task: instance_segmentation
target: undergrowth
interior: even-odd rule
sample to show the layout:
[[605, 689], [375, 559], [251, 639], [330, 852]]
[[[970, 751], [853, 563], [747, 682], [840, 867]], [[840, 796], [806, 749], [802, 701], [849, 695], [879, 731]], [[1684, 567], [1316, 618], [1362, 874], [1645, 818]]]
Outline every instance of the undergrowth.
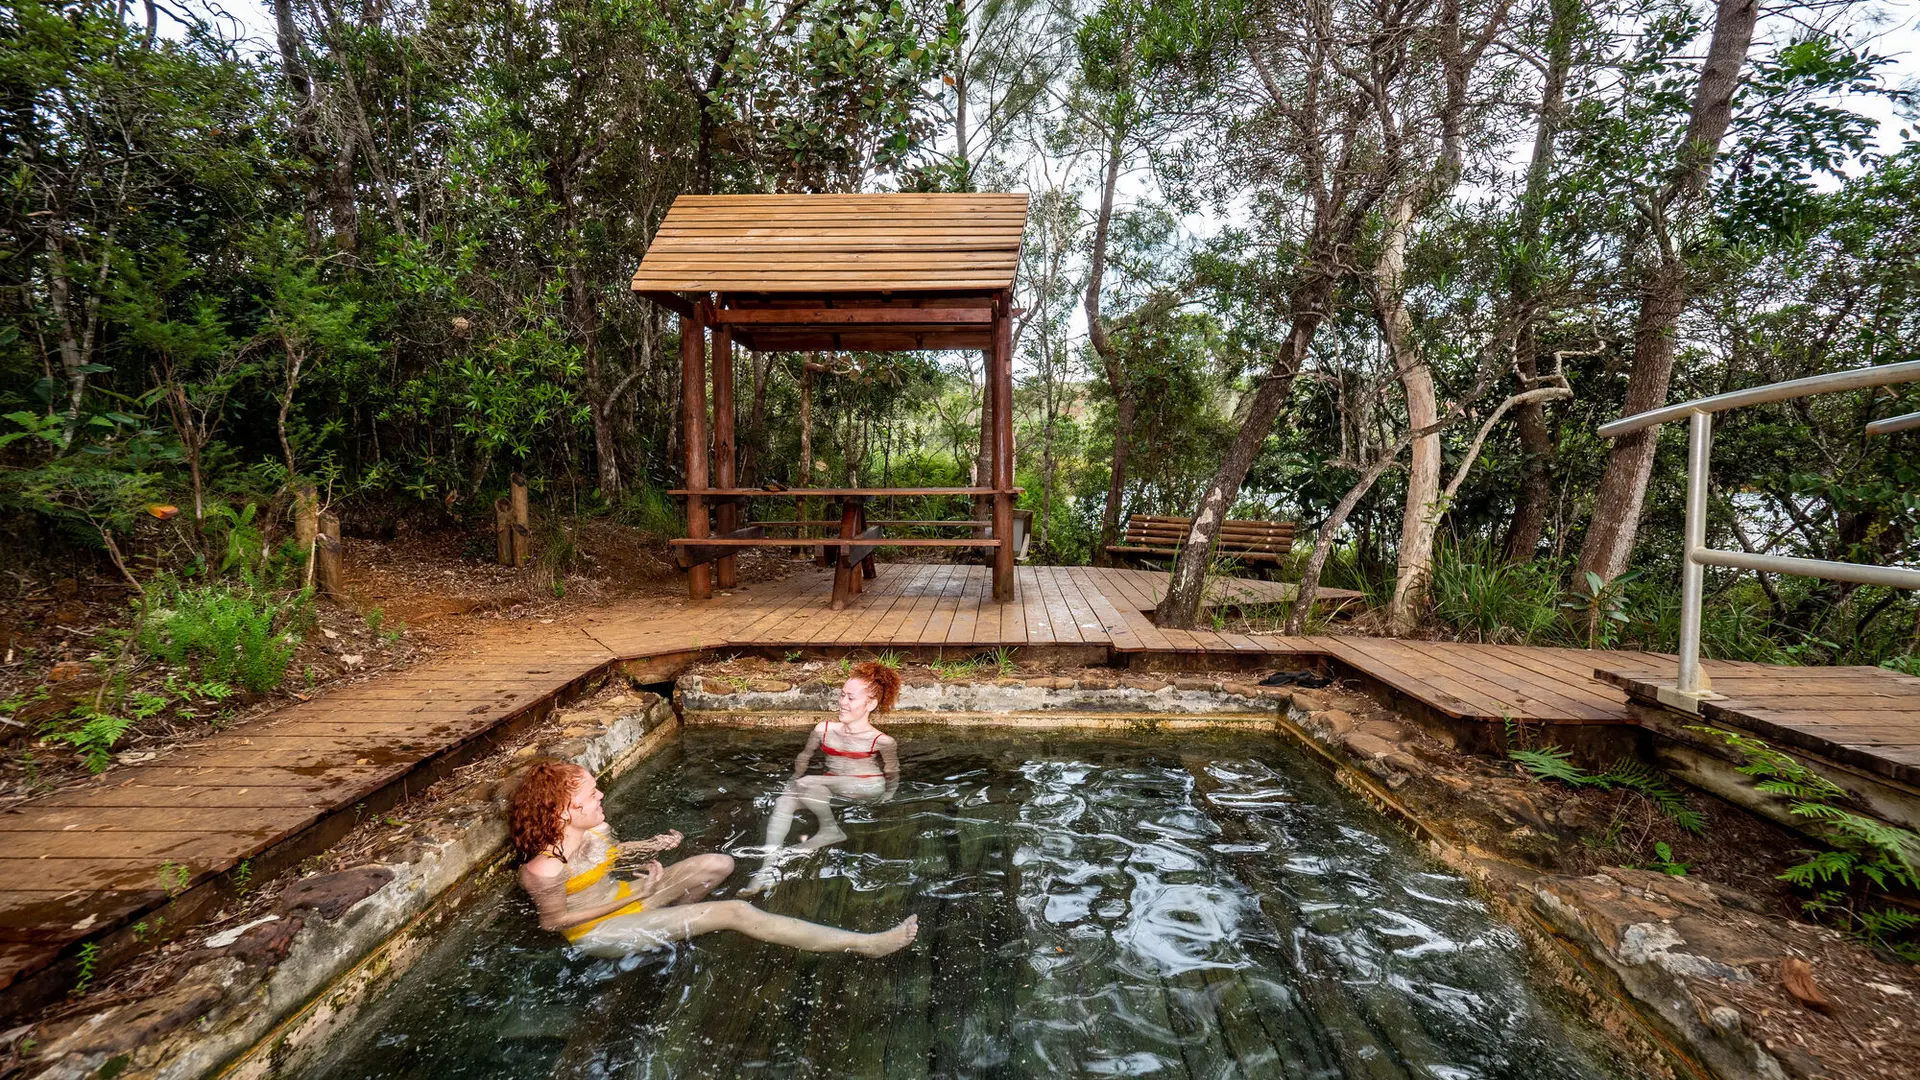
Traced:
[[1647, 800], [1683, 830], [1698, 835], [1705, 829], [1705, 816], [1698, 810], [1656, 770], [1640, 762], [1623, 758], [1599, 773], [1588, 772], [1571, 763], [1572, 753], [1555, 746], [1537, 750], [1513, 750], [1508, 754], [1536, 778], [1557, 780], [1570, 786], [1610, 790], [1618, 789], [1632, 792]]
[[1805, 913], [1839, 926], [1858, 939], [1910, 962], [1920, 963], [1920, 915], [1910, 910], [1920, 898], [1920, 833], [1854, 813], [1851, 794], [1793, 757], [1757, 737], [1704, 725], [1690, 729], [1720, 739], [1744, 758], [1736, 770], [1755, 779], [1754, 789], [1785, 801], [1788, 812], [1831, 845], [1827, 850], [1801, 850], [1804, 859], [1778, 876], [1812, 895], [1801, 904]]
[[313, 623], [311, 588], [289, 594], [277, 592], [253, 581], [191, 585], [165, 579], [154, 585], [137, 631], [138, 645], [149, 655], [175, 666], [192, 666], [201, 680], [235, 684], [259, 694], [279, 687], [300, 640]]

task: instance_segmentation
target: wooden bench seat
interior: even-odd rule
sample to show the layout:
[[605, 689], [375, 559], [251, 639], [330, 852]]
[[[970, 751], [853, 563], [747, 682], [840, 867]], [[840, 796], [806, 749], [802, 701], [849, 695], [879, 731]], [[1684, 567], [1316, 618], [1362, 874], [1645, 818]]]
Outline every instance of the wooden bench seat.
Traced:
[[[1228, 520], [1223, 523], [1215, 544], [1215, 553], [1243, 563], [1281, 565], [1291, 551], [1295, 529], [1295, 523], [1240, 520]], [[1105, 548], [1111, 554], [1132, 557], [1175, 557], [1188, 537], [1192, 524], [1192, 518], [1134, 514], [1130, 517], [1120, 543]]]

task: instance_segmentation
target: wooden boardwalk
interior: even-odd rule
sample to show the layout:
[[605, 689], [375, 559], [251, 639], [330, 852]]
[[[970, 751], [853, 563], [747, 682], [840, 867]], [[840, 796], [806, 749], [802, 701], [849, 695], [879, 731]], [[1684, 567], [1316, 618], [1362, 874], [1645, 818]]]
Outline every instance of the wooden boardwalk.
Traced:
[[[885, 563], [852, 609], [829, 612], [830, 572], [807, 567], [780, 581], [735, 587], [706, 602], [640, 600], [590, 613], [571, 626], [506, 625], [433, 664], [343, 689], [187, 745], [149, 763], [113, 769], [92, 782], [0, 811], [0, 1014], [56, 981], [55, 959], [81, 941], [106, 937], [172, 902], [175, 924], [218, 895], [211, 885], [246, 859], [260, 875], [343, 834], [358, 818], [357, 807], [375, 813], [437, 775], [435, 770], [485, 751], [494, 735], [547, 709], [560, 693], [622, 661], [695, 650], [833, 648], [977, 651], [1004, 646], [1037, 651], [1067, 647], [1111, 659], [1172, 659], [1245, 668], [1299, 668], [1325, 659], [1448, 716], [1465, 720], [1568, 724], [1629, 724], [1626, 688], [1594, 677], [1596, 667], [1671, 674], [1671, 660], [1653, 655], [1328, 636], [1302, 637], [1159, 628], [1147, 617], [1164, 591], [1164, 576], [1144, 571], [1079, 567], [1018, 567], [1016, 601], [994, 604], [985, 566]], [[1864, 691], [1860, 675], [1792, 671], [1802, 688], [1751, 714], [1769, 722], [1810, 709], [1844, 710], [1859, 751], [1911, 771], [1916, 747], [1903, 733], [1920, 729], [1920, 680], [1888, 676]], [[1268, 604], [1288, 599], [1289, 585], [1236, 580], [1217, 583], [1208, 604]], [[1905, 701], [1904, 721], [1875, 725], [1883, 691]], [[1718, 688], [1739, 689], [1730, 669], [1712, 666]], [[1794, 721], [1811, 732], [1818, 717]], [[19, 988], [36, 976], [40, 990]]]
[[[1745, 730], [1785, 747], [1803, 749], [1914, 788], [1920, 788], [1920, 678], [1873, 667], [1800, 668], [1710, 661], [1703, 665], [1719, 699], [1701, 702], [1701, 721]], [[1609, 656], [1598, 677], [1646, 703], [1656, 703], [1659, 687], [1675, 685], [1677, 673], [1672, 660], [1653, 663]]]

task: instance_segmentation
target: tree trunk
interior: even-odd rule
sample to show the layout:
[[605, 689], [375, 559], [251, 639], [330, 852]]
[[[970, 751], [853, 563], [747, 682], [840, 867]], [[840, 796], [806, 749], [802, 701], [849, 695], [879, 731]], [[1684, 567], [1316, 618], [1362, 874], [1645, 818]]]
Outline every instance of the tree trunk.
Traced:
[[1101, 310], [1102, 290], [1117, 183], [1124, 155], [1124, 143], [1116, 131], [1108, 144], [1098, 215], [1096, 219], [1084, 302], [1090, 343], [1100, 359], [1116, 405], [1113, 459], [1100, 533], [1093, 555], [1094, 566], [1112, 566], [1114, 557], [1105, 549], [1118, 543], [1118, 520], [1124, 496], [1132, 431], [1138, 408], [1125, 367], [1109, 335]]
[[[1514, 308], [1525, 322], [1517, 338], [1516, 365], [1523, 389], [1530, 389], [1537, 374], [1538, 337], [1534, 316], [1527, 309], [1532, 300], [1534, 277], [1530, 261], [1539, 249], [1542, 213], [1564, 109], [1564, 88], [1571, 69], [1574, 39], [1584, 0], [1553, 0], [1547, 44], [1547, 65], [1520, 218], [1520, 238], [1529, 254], [1516, 269], [1512, 293]], [[1506, 543], [1506, 559], [1511, 562], [1532, 561], [1541, 539], [1550, 498], [1548, 475], [1553, 446], [1546, 421], [1544, 401], [1529, 401], [1517, 407], [1515, 418], [1522, 458], [1522, 472]]]
[[1289, 304], [1293, 317], [1287, 338], [1252, 399], [1243, 424], [1219, 469], [1206, 486], [1187, 539], [1180, 550], [1167, 592], [1156, 609], [1156, 622], [1165, 627], [1191, 629], [1197, 622], [1212, 544], [1280, 410], [1288, 399], [1294, 377], [1303, 362], [1330, 302], [1335, 279], [1317, 268], [1308, 282]]
[[[1704, 193], [1719, 146], [1730, 124], [1733, 100], [1758, 13], [1756, 0], [1719, 0], [1711, 45], [1696, 91], [1688, 130], [1667, 184], [1651, 204], [1653, 233], [1660, 239], [1654, 266], [1642, 288], [1642, 304], [1634, 336], [1634, 359], [1621, 415], [1630, 415], [1664, 405], [1672, 370], [1675, 327], [1687, 301], [1688, 277], [1685, 255], [1671, 238], [1678, 218], [1697, 211], [1694, 205]], [[1577, 574], [1594, 573], [1607, 582], [1622, 573], [1630, 560], [1661, 428], [1655, 426], [1616, 440], [1596, 496], [1592, 518], [1579, 556]]]
[[[1403, 196], [1394, 208], [1385, 243], [1374, 270], [1376, 305], [1383, 334], [1405, 394], [1409, 428], [1415, 432], [1432, 427], [1438, 416], [1438, 404], [1431, 370], [1412, 339], [1411, 321], [1403, 296], [1405, 249], [1414, 208], [1411, 196]], [[1441, 434], [1436, 430], [1413, 438], [1395, 584], [1388, 611], [1390, 627], [1396, 635], [1411, 631], [1430, 576], [1435, 534], [1441, 508], [1438, 500], [1442, 459]]]
[[1119, 517], [1123, 507], [1133, 429], [1137, 416], [1137, 403], [1131, 393], [1116, 396], [1113, 452], [1108, 489], [1102, 515], [1100, 533], [1092, 561], [1095, 566], [1114, 566], [1114, 556], [1105, 549], [1119, 542]]

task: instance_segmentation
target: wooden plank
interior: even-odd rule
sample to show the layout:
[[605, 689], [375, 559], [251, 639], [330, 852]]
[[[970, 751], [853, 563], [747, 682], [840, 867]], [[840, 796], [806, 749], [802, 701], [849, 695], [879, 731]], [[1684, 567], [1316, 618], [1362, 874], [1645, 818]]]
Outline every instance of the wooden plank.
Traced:
[[1516, 662], [1508, 646], [1454, 646], [1425, 649], [1426, 658], [1449, 669], [1463, 682], [1480, 685], [1483, 691], [1491, 693], [1491, 687], [1516, 695], [1511, 701], [1523, 710], [1527, 719], [1570, 719], [1628, 721], [1624, 701], [1611, 701], [1581, 692], [1582, 685], [1596, 685], [1593, 680], [1557, 680]]
[[1355, 650], [1371, 656], [1412, 676], [1421, 684], [1427, 684], [1472, 705], [1474, 716], [1485, 719], [1496, 719], [1509, 715], [1517, 718], [1534, 718], [1537, 714], [1531, 706], [1536, 702], [1530, 695], [1462, 670], [1421, 649], [1396, 641], [1373, 639], [1350, 639], [1348, 643]]
[[1003, 602], [987, 599], [986, 609], [998, 609], [999, 625], [998, 641], [1002, 644], [1019, 647], [1035, 643], [1027, 622], [1026, 607], [1027, 597], [1033, 583], [1030, 567], [1016, 567], [1015, 580], [1015, 595], [1011, 600]]
[[1059, 583], [1058, 567], [1042, 566], [1034, 569], [1056, 642], [1062, 644], [1079, 644], [1084, 641], [1076, 611], [1068, 604]]
[[1330, 655], [1368, 677], [1450, 715], [1460, 718], [1491, 718], [1480, 704], [1457, 695], [1450, 686], [1445, 688], [1424, 682], [1397, 666], [1356, 647], [1354, 638], [1343, 636], [1329, 636], [1318, 639], [1325, 644]]
[[1012, 603], [1018, 606], [1025, 627], [1027, 642], [1036, 646], [1054, 644], [1056, 639], [1051, 613], [1047, 610], [1045, 593], [1039, 579], [1040, 567], [1030, 566], [1025, 568], [1024, 574], [1016, 574], [1016, 580], [1020, 586]]

